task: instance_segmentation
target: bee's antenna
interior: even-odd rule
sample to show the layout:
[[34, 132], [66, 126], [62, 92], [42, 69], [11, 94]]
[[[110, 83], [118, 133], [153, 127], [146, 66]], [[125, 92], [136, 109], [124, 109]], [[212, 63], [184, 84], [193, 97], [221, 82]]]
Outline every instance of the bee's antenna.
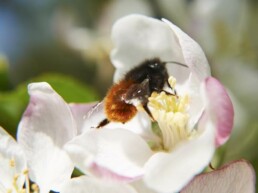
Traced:
[[187, 68], [189, 67], [185, 64], [179, 62], [173, 61], [167, 61], [165, 62], [164, 63], [164, 64], [171, 63], [173, 63]]

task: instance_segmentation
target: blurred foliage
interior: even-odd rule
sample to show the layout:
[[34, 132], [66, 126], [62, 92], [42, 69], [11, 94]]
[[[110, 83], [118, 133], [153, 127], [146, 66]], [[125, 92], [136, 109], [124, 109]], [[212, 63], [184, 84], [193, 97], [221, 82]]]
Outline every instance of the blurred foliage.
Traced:
[[40, 81], [48, 82], [52, 86], [55, 91], [63, 97], [66, 102], [84, 103], [98, 100], [98, 95], [96, 91], [92, 88], [78, 81], [73, 78], [63, 75], [59, 74], [45, 74], [27, 81], [19, 85], [18, 87], [11, 91], [0, 92], [0, 125], [8, 130], [14, 137], [16, 132], [17, 126], [25, 109], [27, 105], [29, 100], [29, 96], [27, 92], [27, 85], [32, 82], [42, 82]]
[[9, 87], [8, 72], [8, 64], [7, 59], [3, 56], [0, 55], [0, 91], [3, 91], [8, 89]]
[[[84, 60], [81, 55], [74, 51], [64, 46], [57, 41], [52, 40], [48, 40], [48, 41], [39, 45], [35, 45], [29, 48], [28, 52], [25, 53], [23, 59], [17, 62], [15, 68], [10, 68], [10, 75], [15, 76], [12, 80], [19, 79], [17, 82], [21, 81], [25, 81], [30, 78], [30, 79], [43, 73], [54, 72], [65, 74], [69, 76], [72, 76], [81, 81], [86, 82], [89, 84], [94, 84], [94, 75], [96, 75], [96, 66], [93, 62]], [[16, 83], [16, 81], [11, 81]]]

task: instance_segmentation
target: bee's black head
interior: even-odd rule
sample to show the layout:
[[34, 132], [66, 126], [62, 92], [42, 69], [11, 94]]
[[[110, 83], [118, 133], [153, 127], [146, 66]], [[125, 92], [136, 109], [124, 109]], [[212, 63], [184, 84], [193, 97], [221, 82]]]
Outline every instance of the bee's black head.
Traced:
[[153, 70], [160, 70], [165, 68], [165, 64], [167, 63], [161, 61], [159, 58], [156, 58], [148, 60], [145, 61], [145, 65], [149, 68]]

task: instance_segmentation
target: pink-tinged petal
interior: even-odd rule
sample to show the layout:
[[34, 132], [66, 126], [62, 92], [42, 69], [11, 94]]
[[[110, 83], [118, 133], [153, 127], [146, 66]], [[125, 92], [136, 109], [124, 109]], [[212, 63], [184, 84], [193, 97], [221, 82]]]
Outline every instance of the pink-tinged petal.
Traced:
[[209, 77], [205, 79], [205, 93], [207, 97], [207, 106], [208, 110], [211, 115], [210, 115], [216, 126], [216, 145], [219, 146], [225, 143], [228, 139], [231, 133], [233, 127], [234, 111], [232, 103], [230, 98], [227, 92], [221, 83], [216, 79], [212, 77]]
[[[148, 17], [141, 15], [136, 14], [132, 14], [124, 17], [118, 20], [114, 25], [112, 31], [112, 38], [114, 45], [114, 49], [112, 50], [111, 57], [112, 62], [116, 68], [115, 78], [115, 82], [119, 80], [126, 72], [135, 66], [147, 59], [151, 59], [155, 57], [159, 58], [163, 61], [173, 61], [185, 63], [183, 57], [178, 40], [176, 36], [168, 25], [163, 22], [159, 20]], [[185, 80], [189, 74], [189, 69], [181, 67], [175, 64], [170, 64], [170, 68], [171, 68], [173, 72], [172, 74], [176, 77], [179, 82]]]
[[226, 193], [255, 193], [255, 172], [252, 166], [248, 162], [244, 160], [239, 160], [241, 161], [236, 161], [222, 167], [223, 168], [208, 173], [202, 174], [194, 178], [181, 192], [184, 193]]
[[145, 141], [142, 138], [135, 134], [126, 130], [120, 129], [112, 129], [114, 130], [102, 129], [97, 130], [92, 128], [92, 131], [86, 132], [79, 136], [75, 138], [65, 146], [65, 148], [78, 168], [85, 173], [88, 174], [89, 171], [94, 175], [105, 178], [106, 179], [111, 178], [115, 180], [124, 181], [131, 181], [137, 179], [143, 175], [143, 169], [144, 163], [148, 160], [152, 153]]
[[15, 193], [14, 179], [17, 174], [19, 174], [15, 185], [17, 186], [18, 190], [21, 190], [24, 184], [25, 180], [25, 176], [23, 173], [26, 169], [26, 161], [25, 156], [21, 148], [13, 138], [13, 137], [6, 132], [1, 126], [0, 129], [0, 192], [7, 192], [7, 190], [11, 190]]
[[177, 192], [181, 190], [194, 176], [202, 171], [209, 163], [212, 157], [215, 150], [215, 130], [213, 126], [210, 121], [205, 121], [205, 130], [201, 133], [197, 134], [194, 138], [183, 142], [174, 148], [175, 149], [168, 153], [162, 152], [157, 153], [149, 159], [145, 166], [145, 173], [144, 180], [147, 185], [148, 186], [159, 192]]
[[142, 176], [133, 177], [129, 177], [118, 174], [107, 168], [99, 165], [95, 163], [90, 164], [88, 170], [89, 174], [90, 172], [96, 177], [111, 181], [128, 182], [134, 181], [135, 180], [141, 177]]
[[70, 192], [77, 193], [137, 193], [133, 188], [126, 184], [122, 183], [109, 182], [109, 181], [102, 180], [95, 178], [85, 176], [81, 176], [81, 177], [74, 178], [66, 182], [66, 183], [61, 189], [60, 193], [72, 193]]
[[22, 147], [25, 153], [30, 173], [30, 178], [38, 184], [41, 189], [41, 192], [47, 192], [51, 189], [58, 190], [58, 187], [64, 180], [69, 179], [73, 169], [73, 165], [69, 157], [63, 149], [64, 144], [75, 136], [76, 132], [76, 125], [69, 107], [61, 97], [53, 90], [49, 84], [45, 83], [33, 83], [28, 86], [30, 97], [29, 105], [24, 113], [18, 128], [18, 132], [17, 136], [18, 142]]
[[69, 104], [71, 111], [73, 115], [75, 122], [76, 120], [77, 129], [78, 133], [76, 134], [80, 134], [82, 131], [85, 120], [87, 116], [87, 115], [97, 103], [95, 102], [91, 103], [73, 103]]
[[204, 53], [202, 49], [196, 41], [195, 41], [174, 24], [173, 24], [169, 21], [165, 19], [162, 20], [166, 23], [167, 23], [176, 35], [178, 39], [184, 59], [185, 63], [189, 66], [190, 69], [199, 79], [201, 81], [208, 76], [210, 76], [210, 68], [208, 62]]

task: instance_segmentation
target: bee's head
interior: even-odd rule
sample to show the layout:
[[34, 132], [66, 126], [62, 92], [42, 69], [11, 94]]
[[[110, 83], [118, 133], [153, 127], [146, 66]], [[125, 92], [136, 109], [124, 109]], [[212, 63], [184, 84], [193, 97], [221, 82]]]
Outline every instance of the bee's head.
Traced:
[[146, 62], [149, 69], [154, 70], [154, 71], [158, 70], [158, 71], [165, 68], [165, 64], [167, 63], [163, 62], [160, 62], [162, 61], [158, 58], [154, 58], [154, 59], [149, 60]]
[[167, 63], [172, 63], [188, 68], [188, 66], [179, 62], [173, 61], [164, 61], [164, 62], [159, 59], [160, 58], [155, 58], [150, 60], [149, 60], [146, 62], [149, 68], [155, 70], [160, 70], [164, 68]]

